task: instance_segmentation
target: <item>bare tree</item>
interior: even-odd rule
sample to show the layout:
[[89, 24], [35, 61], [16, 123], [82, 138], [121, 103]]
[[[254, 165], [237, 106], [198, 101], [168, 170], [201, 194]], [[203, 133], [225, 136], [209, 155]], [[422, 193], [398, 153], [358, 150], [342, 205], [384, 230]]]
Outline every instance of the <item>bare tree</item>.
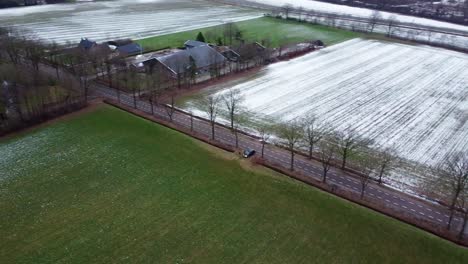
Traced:
[[336, 16], [334, 14], [328, 13], [327, 15], [326, 13], [325, 20], [326, 24], [331, 27], [335, 27], [336, 23]]
[[238, 148], [239, 148], [239, 133], [241, 125], [246, 122], [245, 118], [241, 117], [243, 116], [241, 115], [235, 117], [235, 121], [233, 126], [231, 129], [231, 130], [235, 137], [235, 147]]
[[165, 107], [164, 107], [169, 118], [170, 122], [173, 122], [173, 117], [175, 113], [175, 100], [176, 90], [175, 92], [173, 88], [171, 89], [169, 89], [168, 93], [167, 93], [169, 97], [169, 104], [165, 105]]
[[433, 31], [428, 29], [426, 33], [427, 33], [427, 43], [428, 43], [430, 44], [432, 40], [432, 37]]
[[287, 149], [290, 151], [291, 155], [290, 170], [294, 172], [294, 164], [295, 152], [298, 144], [303, 137], [302, 132], [303, 134], [303, 128], [301, 123], [297, 120], [293, 120], [291, 121], [280, 125], [278, 131], [281, 138], [285, 141]]
[[146, 67], [145, 71], [146, 89], [149, 93], [149, 99], [151, 107], [151, 111], [153, 115], [154, 113], [154, 105], [158, 106], [159, 105], [160, 97], [162, 96], [162, 92], [163, 90], [161, 84], [161, 72], [156, 70], [155, 72], [155, 68], [154, 64], [152, 64], [148, 67]]
[[38, 41], [24, 41], [24, 44], [25, 58], [30, 61], [30, 62], [32, 66], [35, 71], [39, 71], [39, 66], [41, 61], [45, 56], [45, 46], [43, 45]]
[[206, 96], [202, 101], [202, 106], [204, 110], [207, 114], [208, 115], [211, 126], [212, 133], [212, 140], [215, 140], [215, 124], [218, 113], [219, 107], [220, 97], [212, 94], [213, 95]]
[[241, 109], [240, 105], [244, 99], [239, 89], [234, 89], [230, 88], [223, 97], [223, 100], [227, 109], [228, 109], [230, 120], [230, 125], [231, 129], [233, 129], [235, 125], [235, 121], [239, 112]]
[[312, 159], [315, 145], [326, 135], [326, 129], [324, 124], [323, 123], [319, 123], [316, 116], [314, 115], [308, 115], [303, 119], [304, 133], [304, 141], [306, 144], [308, 149], [309, 159]]
[[360, 174], [359, 177], [361, 187], [361, 191], [360, 198], [363, 199], [365, 194], [366, 189], [368, 185], [372, 179], [372, 175], [375, 173], [376, 167], [376, 163], [375, 161], [370, 154], [366, 153], [362, 154], [361, 153], [359, 160], [357, 164], [359, 169]]
[[398, 21], [395, 15], [391, 15], [387, 20], [388, 29], [387, 30], [387, 35], [388, 37], [392, 37], [394, 30], [394, 28], [398, 22]]
[[389, 175], [394, 168], [395, 164], [397, 161], [397, 156], [392, 149], [388, 148], [377, 153], [375, 162], [378, 164], [377, 170], [378, 174], [378, 183], [382, 185], [382, 180], [385, 176]]
[[229, 40], [229, 45], [231, 45], [232, 46], [235, 36], [239, 35], [240, 30], [237, 26], [237, 25], [231, 22], [224, 24], [223, 36], [224, 38], [224, 44], [227, 45], [228, 41], [226, 40]]
[[321, 141], [319, 144], [319, 159], [321, 163], [323, 170], [322, 181], [326, 184], [328, 172], [331, 168], [332, 163], [334, 159], [336, 159], [337, 150], [336, 147], [336, 143], [332, 141], [334, 140], [331, 137], [330, 139]]
[[107, 78], [108, 84], [110, 88], [114, 88], [113, 85], [113, 70], [116, 65], [121, 64], [126, 62], [121, 61], [124, 59], [114, 59], [110, 56], [109, 55], [103, 58], [103, 64], [105, 68], [105, 72], [107, 76]]
[[361, 138], [353, 128], [349, 127], [344, 130], [344, 131], [336, 133], [336, 140], [340, 154], [341, 154], [342, 162], [341, 169], [346, 169], [347, 161], [350, 155], [356, 152], [359, 148], [368, 146], [369, 142]]
[[297, 9], [297, 12], [299, 16], [299, 21], [302, 21], [302, 15], [304, 11], [304, 8], [301, 6], [300, 5]]
[[465, 0], [462, 8], [463, 8], [464, 19], [467, 20], [468, 20], [468, 1], [466, 0]]
[[1, 43], [0, 43], [2, 50], [4, 50], [6, 54], [7, 54], [10, 61], [13, 65], [17, 65], [21, 62], [21, 58], [24, 53], [24, 40], [16, 35], [16, 33], [12, 32], [9, 30], [7, 30], [7, 34], [3, 37]]
[[272, 130], [271, 126], [270, 126], [266, 124], [260, 124], [257, 128], [258, 133], [259, 131], [260, 141], [262, 145], [261, 153], [261, 157], [264, 158], [265, 145], [267, 144], [271, 136], [271, 130]]
[[447, 229], [450, 229], [455, 212], [457, 203], [459, 200], [460, 196], [467, 187], [468, 183], [468, 155], [465, 153], [456, 153], [448, 157], [437, 166], [435, 170], [437, 177], [436, 184], [437, 184], [436, 188], [449, 199], [449, 206], [450, 214]]
[[74, 69], [73, 70], [76, 74], [79, 81], [81, 87], [84, 92], [84, 97], [86, 101], [87, 101], [89, 93], [90, 83], [91, 85], [90, 76], [92, 71], [89, 63], [87, 63], [87, 60], [85, 55], [78, 57], [80, 61], [80, 62], [74, 65]]
[[194, 116], [193, 111], [189, 111], [190, 121], [190, 131], [193, 132], [194, 130]]
[[56, 77], [59, 81], [60, 77], [60, 67], [63, 63], [62, 61], [62, 57], [59, 53], [60, 49], [60, 46], [55, 42], [51, 43], [53, 44], [48, 45], [47, 50], [48, 48], [47, 57], [48, 61], [53, 68], [55, 69], [56, 73]]
[[376, 10], [374, 11], [373, 11], [369, 19], [368, 24], [368, 31], [373, 34], [375, 27], [382, 18], [382, 16], [380, 12]]
[[293, 6], [290, 4], [286, 4], [282, 6], [282, 9], [286, 17], [286, 19], [289, 19], [290, 12], [293, 10]]
[[464, 236], [467, 224], [468, 224], [468, 186], [465, 186], [464, 190], [463, 191], [460, 196], [460, 207], [463, 214], [463, 216], [462, 225], [458, 234], [458, 239], [461, 240], [465, 237]]
[[137, 91], [139, 91], [140, 83], [140, 81], [138, 73], [135, 69], [131, 68], [130, 68], [128, 72], [128, 80], [130, 87], [126, 87], [129, 88], [132, 90], [132, 94], [134, 107], [136, 109], [138, 108], [137, 101]]

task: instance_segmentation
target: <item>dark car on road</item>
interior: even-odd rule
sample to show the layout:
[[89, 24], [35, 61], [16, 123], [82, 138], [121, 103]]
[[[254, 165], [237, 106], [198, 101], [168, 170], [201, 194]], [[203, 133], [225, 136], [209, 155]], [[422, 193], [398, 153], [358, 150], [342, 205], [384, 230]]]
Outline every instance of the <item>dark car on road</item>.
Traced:
[[256, 151], [251, 149], [245, 149], [243, 153], [243, 157], [245, 158], [249, 158], [253, 156], [254, 154], [255, 156]]

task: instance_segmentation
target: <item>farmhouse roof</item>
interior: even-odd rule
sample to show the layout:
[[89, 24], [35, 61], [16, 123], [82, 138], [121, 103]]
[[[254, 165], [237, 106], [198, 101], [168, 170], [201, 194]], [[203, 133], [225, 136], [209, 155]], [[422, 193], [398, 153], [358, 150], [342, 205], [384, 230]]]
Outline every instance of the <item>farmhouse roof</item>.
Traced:
[[230, 48], [231, 47], [225, 46], [213, 46], [214, 50], [215, 49], [225, 57], [229, 60], [233, 61], [237, 61], [240, 57], [240, 54], [239, 54], [235, 51]]
[[193, 40], [189, 40], [184, 43], [184, 44], [186, 48], [193, 48], [201, 46], [205, 46], [209, 45], [207, 43]]
[[226, 61], [226, 58], [215, 50], [207, 45], [205, 45], [179, 51], [168, 55], [155, 58], [157, 60], [166, 67], [173, 72], [177, 74], [182, 73], [188, 70], [192, 64], [192, 59], [198, 69], [209, 67], [209, 66], [222, 63]]
[[92, 48], [98, 44], [94, 41], [92, 41], [87, 38], [82, 38], [78, 46], [78, 47], [83, 49], [88, 50]]
[[244, 50], [251, 49], [256, 50], [258, 52], [264, 51], [267, 48], [261, 44], [257, 42], [252, 42], [254, 43], [244, 43], [239, 45], [239, 46], [233, 48], [239, 53], [240, 50]]
[[124, 46], [130, 44], [134, 43], [133, 42], [132, 40], [127, 38], [128, 39], [119, 39], [106, 42], [110, 45], [116, 46], [117, 47]]
[[141, 53], [143, 50], [142, 48], [139, 44], [135, 43], [132, 43], [117, 47], [117, 50], [122, 53], [131, 54]]

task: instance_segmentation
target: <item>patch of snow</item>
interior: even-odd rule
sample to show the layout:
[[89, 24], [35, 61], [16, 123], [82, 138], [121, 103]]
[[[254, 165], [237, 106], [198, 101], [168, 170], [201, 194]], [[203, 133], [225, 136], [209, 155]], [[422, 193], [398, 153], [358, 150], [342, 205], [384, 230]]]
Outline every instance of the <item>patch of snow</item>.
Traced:
[[[374, 140], [376, 148], [392, 147], [405, 159], [425, 165], [434, 165], [450, 153], [460, 151], [468, 151], [468, 116], [466, 110], [468, 106], [468, 55], [452, 51], [424, 46], [413, 46], [369, 40], [355, 39], [288, 61], [269, 65], [257, 73], [244, 79], [230, 82], [216, 86], [211, 90], [222, 96], [228, 88], [239, 89], [245, 99], [243, 106], [253, 116], [267, 120], [287, 121], [310, 114], [318, 116], [334, 130], [339, 131], [351, 126], [357, 130], [364, 137]], [[196, 101], [187, 103], [187, 107], [191, 110], [198, 107]], [[199, 110], [194, 113], [205, 116], [203, 112]]]
[[191, 1], [187, 0], [172, 1], [168, 0], [142, 0], [138, 1], [124, 0], [89, 2], [74, 4], [63, 4], [16, 8], [0, 10], [0, 24], [11, 27], [30, 31], [39, 38], [49, 42], [56, 42], [62, 44], [69, 42], [78, 42], [83, 36], [96, 41], [100, 41], [118, 38], [141, 38], [172, 33], [217, 25], [225, 23], [255, 18], [261, 16], [259, 12], [254, 10], [234, 7], [202, 0]]

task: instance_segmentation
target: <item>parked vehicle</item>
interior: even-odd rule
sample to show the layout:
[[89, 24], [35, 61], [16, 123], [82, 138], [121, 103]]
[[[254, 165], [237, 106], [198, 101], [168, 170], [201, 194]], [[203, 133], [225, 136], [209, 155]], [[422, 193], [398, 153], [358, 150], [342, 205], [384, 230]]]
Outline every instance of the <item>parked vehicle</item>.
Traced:
[[245, 149], [243, 153], [243, 157], [245, 158], [249, 158], [253, 156], [254, 154], [255, 156], [256, 151], [251, 149]]

